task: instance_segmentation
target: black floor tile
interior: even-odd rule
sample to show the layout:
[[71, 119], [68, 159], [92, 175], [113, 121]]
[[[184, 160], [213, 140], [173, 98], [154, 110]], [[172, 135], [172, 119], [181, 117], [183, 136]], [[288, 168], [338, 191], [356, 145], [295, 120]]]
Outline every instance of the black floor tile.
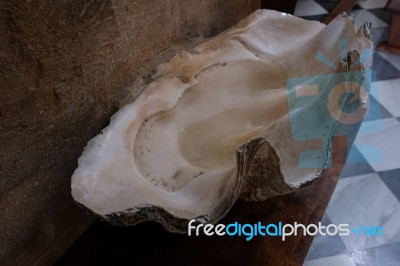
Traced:
[[328, 15], [326, 14], [321, 14], [323, 15], [319, 15], [305, 16], [301, 17], [301, 18], [312, 21], [318, 21], [322, 22], [325, 18]]
[[358, 10], [363, 9], [360, 5], [356, 4], [353, 8], [352, 10]]
[[[379, 175], [383, 181], [396, 197], [400, 200], [400, 169], [393, 169], [395, 170], [390, 170], [386, 171], [378, 172]], [[400, 163], [399, 166], [400, 168]]]
[[340, 1], [341, 0], [315, 0], [315, 2], [316, 2], [328, 11], [332, 11]]
[[373, 168], [370, 165], [365, 158], [358, 150], [354, 145], [351, 149], [349, 156], [348, 154], [347, 162], [345, 165], [341, 175], [341, 178], [346, 178], [365, 174], [372, 173], [374, 172]]
[[[326, 257], [340, 254], [347, 253], [347, 249], [345, 245], [339, 235], [329, 236], [328, 235], [324, 236], [318, 234], [315, 237], [312, 244], [307, 257], [307, 260], [309, 260]], [[321, 222], [324, 227], [332, 223], [326, 213]]]
[[376, 73], [376, 80], [379, 81], [384, 80], [395, 79], [400, 77], [400, 71], [397, 69], [386, 60], [377, 53], [374, 53], [373, 60], [373, 69]]
[[389, 25], [391, 21], [391, 12], [388, 11], [388, 10], [380, 8], [376, 8], [378, 9], [369, 9], [368, 11], [372, 13], [383, 21], [387, 24]]
[[389, 118], [393, 117], [387, 110], [387, 109], [382, 106], [373, 96], [370, 96], [370, 108], [368, 112], [363, 121], [371, 121], [381, 119]]
[[400, 261], [400, 242], [396, 243], [382, 246], [368, 249], [360, 251], [356, 251], [349, 253], [355, 263], [359, 266], [363, 266], [366, 265], [370, 266], [377, 265], [394, 266], [398, 266]]

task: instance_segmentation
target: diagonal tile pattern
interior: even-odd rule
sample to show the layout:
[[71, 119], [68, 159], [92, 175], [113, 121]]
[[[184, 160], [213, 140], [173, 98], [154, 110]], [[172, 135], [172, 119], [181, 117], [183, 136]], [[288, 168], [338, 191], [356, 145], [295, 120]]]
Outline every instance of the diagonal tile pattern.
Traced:
[[343, 171], [342, 172], [341, 178], [343, 178], [361, 175], [370, 173], [374, 173], [373, 169], [364, 157], [358, 150], [355, 146], [353, 146], [350, 151], [349, 155], [348, 156], [348, 161], [351, 161], [351, 163], [348, 162], [344, 167]]
[[389, 0], [362, 0], [358, 2], [358, 5], [365, 9], [372, 9], [379, 8], [383, 9], [388, 1]]
[[372, 226], [379, 226], [383, 227], [383, 236], [374, 236], [350, 234], [349, 236], [342, 236], [342, 239], [349, 251], [361, 250], [394, 242], [400, 238], [400, 205], [398, 200], [376, 173], [369, 173], [371, 174], [362, 175], [344, 179], [341, 179], [338, 183], [327, 210], [328, 215], [334, 224], [349, 224], [351, 229], [363, 226], [371, 227]]
[[[395, 55], [383, 52], [378, 52], [378, 54], [382, 57], [388, 62], [399, 70], [400, 70], [400, 55]], [[384, 32], [383, 34], [385, 34]], [[386, 34], [388, 34], [387, 32]], [[386, 36], [385, 38], [387, 38]]]
[[400, 169], [395, 169], [386, 171], [380, 172], [378, 172], [378, 174], [386, 185], [391, 189], [392, 193], [396, 196], [399, 201], [400, 199]]
[[396, 244], [391, 244], [369, 249], [358, 251], [351, 252], [350, 255], [354, 262], [358, 265], [391, 265], [396, 266], [394, 265], [399, 265], [400, 257], [400, 252], [399, 254], [400, 247], [400, 243], [394, 243]]
[[367, 160], [375, 171], [384, 171], [399, 168], [400, 164], [400, 160], [398, 156], [398, 153], [400, 149], [400, 143], [399, 139], [400, 133], [400, 122], [394, 118], [389, 118], [385, 119], [363, 122], [354, 144], [361, 153]]
[[[319, 235], [315, 237], [304, 266], [345, 265], [366, 265], [370, 266], [381, 265], [400, 265], [400, 158], [399, 154], [400, 148], [400, 56], [384, 52], [375, 52], [373, 68], [376, 73], [376, 83], [377, 93], [371, 97], [371, 106], [375, 106], [363, 121], [362, 126], [349, 153], [348, 159], [322, 222], [322, 225], [346, 223], [351, 227], [379, 225], [383, 228], [384, 236], [367, 236], [363, 235], [333, 236], [326, 237]], [[373, 23], [372, 33], [375, 48], [383, 41], [387, 41], [391, 19], [391, 13], [384, 9], [388, 0], [359, 0], [352, 12], [358, 25], [367, 19]], [[306, 19], [323, 21], [328, 12], [332, 11], [340, 0], [300, 0], [294, 13]], [[352, 131], [351, 127], [344, 130]], [[376, 151], [379, 151], [378, 157]]]
[[358, 9], [360, 10], [354, 10], [352, 11], [352, 15], [353, 15], [357, 25], [363, 25], [361, 24], [365, 21], [370, 21], [372, 24], [372, 28], [377, 28], [389, 26], [386, 23], [372, 13], [367, 10], [363, 9]]
[[[318, 234], [313, 241], [313, 245], [310, 250], [308, 256], [309, 260], [337, 255], [345, 253], [348, 251], [340, 236], [336, 235], [332, 236], [327, 235], [323, 236]], [[327, 215], [325, 215], [321, 222], [324, 227], [332, 223]]]
[[294, 15], [302, 17], [302, 16], [306, 16], [319, 15], [328, 13], [325, 9], [316, 2], [312, 0], [298, 0], [296, 6]]
[[399, 99], [400, 101], [400, 78], [396, 79], [382, 81], [378, 81], [376, 84], [378, 93], [377, 94], [378, 101], [390, 112], [392, 116], [396, 117], [400, 117]]
[[373, 69], [376, 73], [376, 79], [379, 81], [385, 80], [396, 79], [400, 77], [400, 71], [388, 61], [383, 58], [380, 53], [374, 53], [373, 60]]

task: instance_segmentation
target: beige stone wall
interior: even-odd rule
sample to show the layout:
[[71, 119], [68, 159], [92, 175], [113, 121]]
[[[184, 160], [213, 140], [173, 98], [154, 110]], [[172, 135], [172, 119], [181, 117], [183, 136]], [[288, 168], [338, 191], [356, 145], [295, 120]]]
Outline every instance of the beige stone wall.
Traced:
[[135, 99], [150, 78], [152, 70], [160, 63], [166, 61], [182, 49], [192, 47], [199, 37], [210, 37], [229, 27], [259, 7], [259, 0], [204, 0], [200, 1], [178, 0], [148, 0], [52, 1], [48, 0], [28, 1], [0, 0], [0, 265], [19, 264], [51, 264], [89, 224], [94, 218], [73, 204], [70, 194], [70, 178], [77, 165], [77, 160], [88, 141], [107, 125], [112, 114], [124, 104]]

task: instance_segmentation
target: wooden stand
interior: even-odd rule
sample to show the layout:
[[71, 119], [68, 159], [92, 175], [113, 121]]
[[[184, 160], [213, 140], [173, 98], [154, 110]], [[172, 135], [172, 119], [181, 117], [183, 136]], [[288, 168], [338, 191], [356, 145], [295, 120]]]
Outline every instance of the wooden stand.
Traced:
[[[272, 265], [276, 266], [297, 265], [303, 264], [312, 241], [313, 237], [300, 235], [290, 237], [283, 242], [280, 237], [256, 236], [250, 241], [246, 241], [244, 237], [214, 236], [208, 237], [203, 234], [199, 236], [188, 236], [184, 234], [174, 234], [166, 232], [159, 224], [149, 222], [130, 227], [122, 227], [110, 226], [103, 222], [96, 222], [83, 234], [55, 265], [57, 266], [78, 265], [114, 264], [118, 265], [130, 263], [136, 265]], [[276, 197], [260, 202], [250, 202], [238, 201], [230, 212], [220, 223], [226, 224], [234, 222], [254, 224], [259, 222], [263, 224], [283, 222], [283, 224], [296, 222], [306, 224], [316, 224], [321, 220], [336, 185], [346, 159], [347, 149], [347, 137], [335, 137], [333, 145], [333, 166], [324, 171], [319, 179], [309, 186], [293, 193]]]
[[385, 51], [400, 55], [400, 0], [390, 0], [386, 7], [389, 11], [393, 12], [390, 29], [388, 41], [383, 43], [379, 45], [378, 50], [381, 51]]
[[323, 21], [323, 23], [327, 24], [329, 23], [336, 17], [343, 12], [345, 12], [349, 13], [356, 4], [359, 1], [357, 0], [342, 0], [335, 8], [332, 12], [331, 11]]

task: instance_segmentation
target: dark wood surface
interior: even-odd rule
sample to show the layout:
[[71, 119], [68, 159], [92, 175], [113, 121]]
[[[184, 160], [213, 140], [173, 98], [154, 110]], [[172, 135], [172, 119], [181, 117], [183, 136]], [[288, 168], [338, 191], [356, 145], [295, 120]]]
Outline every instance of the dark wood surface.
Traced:
[[358, 0], [341, 0], [336, 6], [327, 16], [324, 20], [323, 23], [327, 24], [329, 23], [340, 14], [343, 12], [349, 13], [356, 4], [357, 4]]
[[[312, 236], [291, 236], [284, 242], [278, 237], [258, 236], [247, 242], [244, 237], [191, 236], [169, 233], [158, 224], [150, 222], [144, 223], [131, 227], [114, 227], [97, 220], [59, 260], [56, 265], [154, 265], [302, 265], [312, 241]], [[321, 220], [336, 185], [346, 158], [346, 138], [340, 137], [335, 137], [333, 149], [333, 167], [325, 170], [320, 178], [308, 187], [291, 194], [272, 198], [262, 202], [248, 202], [238, 201], [231, 211], [221, 222], [225, 224], [237, 221], [241, 223], [256, 223], [260, 221], [264, 224], [283, 222], [290, 223], [316, 224]]]
[[400, 0], [390, 0], [387, 4], [386, 8], [390, 11], [394, 13], [400, 14]]

